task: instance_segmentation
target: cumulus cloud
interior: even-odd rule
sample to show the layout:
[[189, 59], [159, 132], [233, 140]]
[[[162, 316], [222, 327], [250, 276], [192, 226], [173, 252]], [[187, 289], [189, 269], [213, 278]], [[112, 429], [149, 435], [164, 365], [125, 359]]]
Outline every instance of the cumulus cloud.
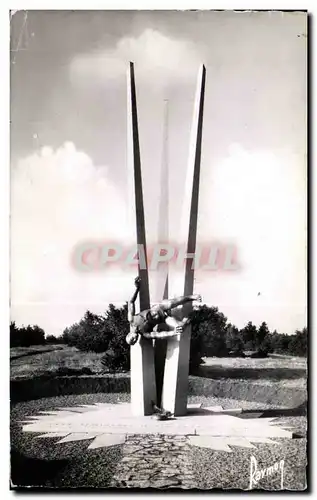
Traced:
[[75, 56], [70, 65], [70, 73], [72, 80], [76, 83], [94, 84], [99, 81], [115, 79], [124, 75], [127, 69], [129, 61], [135, 62], [138, 74], [138, 80], [145, 80], [160, 85], [168, 82], [177, 84], [181, 81], [195, 79], [201, 59], [199, 51], [194, 43], [185, 39], [179, 39], [171, 38], [153, 29], [146, 29], [137, 37], [125, 37], [120, 39], [114, 48], [92, 52]]
[[[119, 269], [103, 273], [80, 273], [73, 268], [71, 261], [74, 246], [83, 241], [95, 240], [99, 241], [110, 240], [122, 241], [129, 236], [125, 204], [117, 190], [109, 181], [106, 167], [96, 167], [89, 156], [79, 150], [71, 143], [67, 143], [55, 151], [48, 147], [19, 161], [12, 171], [11, 194], [11, 300], [16, 319], [21, 322], [34, 322], [41, 321], [41, 326], [52, 325], [52, 318], [59, 314], [59, 325], [66, 325], [71, 321], [77, 321], [89, 305], [98, 305], [104, 310], [108, 301], [125, 301], [122, 291], [122, 281], [127, 279]], [[111, 289], [111, 298], [107, 295]]]
[[217, 165], [206, 174], [206, 181], [202, 186], [202, 197], [200, 229], [200, 235], [211, 234], [217, 241], [233, 243], [237, 248], [237, 259], [242, 269], [237, 273], [230, 273], [225, 276], [213, 276], [213, 283], [204, 276], [200, 277], [201, 293], [217, 303], [237, 326], [243, 326], [247, 319], [259, 323], [265, 320], [274, 328], [287, 329], [291, 332], [295, 325], [300, 329], [305, 321], [306, 279], [306, 210], [305, 181], [303, 159], [287, 150], [272, 152], [263, 150], [249, 151], [237, 144], [232, 144], [228, 157]]

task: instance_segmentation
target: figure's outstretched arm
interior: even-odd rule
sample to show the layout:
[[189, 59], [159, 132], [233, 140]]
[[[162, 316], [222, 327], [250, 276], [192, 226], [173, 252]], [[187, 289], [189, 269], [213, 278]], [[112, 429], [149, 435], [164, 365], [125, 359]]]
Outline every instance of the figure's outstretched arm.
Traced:
[[195, 294], [193, 295], [183, 296], [170, 299], [163, 300], [160, 304], [161, 308], [166, 311], [193, 301], [197, 301], [201, 302], [203, 300], [202, 299], [201, 295]]
[[135, 285], [136, 289], [135, 289], [134, 293], [128, 303], [128, 320], [131, 324], [134, 314], [135, 316], [135, 304], [140, 288], [140, 281], [141, 281], [139, 277], [138, 276], [135, 280]]

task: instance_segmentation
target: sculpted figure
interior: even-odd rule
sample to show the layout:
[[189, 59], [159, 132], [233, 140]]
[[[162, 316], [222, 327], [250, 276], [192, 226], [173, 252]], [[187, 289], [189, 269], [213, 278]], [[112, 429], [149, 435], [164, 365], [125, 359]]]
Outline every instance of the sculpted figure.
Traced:
[[140, 335], [149, 339], [163, 339], [179, 335], [183, 332], [185, 327], [189, 322], [188, 318], [185, 318], [181, 321], [172, 316], [172, 309], [182, 305], [188, 302], [197, 301], [201, 302], [201, 295], [192, 295], [163, 300], [162, 302], [152, 307], [137, 314], [135, 312], [135, 302], [139, 293], [141, 280], [138, 276], [135, 280], [135, 291], [128, 304], [128, 318], [130, 325], [130, 332], [125, 339], [129, 345], [133, 345], [137, 342]]

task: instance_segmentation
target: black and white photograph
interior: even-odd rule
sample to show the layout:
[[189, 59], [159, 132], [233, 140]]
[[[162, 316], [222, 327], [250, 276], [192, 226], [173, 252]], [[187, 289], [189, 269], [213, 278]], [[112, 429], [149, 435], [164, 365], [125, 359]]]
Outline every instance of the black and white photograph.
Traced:
[[70, 491], [176, 491], [301, 492], [307, 490], [307, 367], [308, 343], [307, 324], [308, 108], [308, 12], [303, 10], [132, 10], [126, 10], [11, 10], [8, 14], [10, 33], [10, 474], [10, 490]]

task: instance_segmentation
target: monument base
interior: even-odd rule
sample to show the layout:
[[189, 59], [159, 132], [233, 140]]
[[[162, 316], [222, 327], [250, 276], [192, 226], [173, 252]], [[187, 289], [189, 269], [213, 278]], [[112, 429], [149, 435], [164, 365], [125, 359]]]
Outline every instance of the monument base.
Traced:
[[270, 438], [292, 438], [292, 432], [283, 428], [283, 424], [278, 426], [274, 418], [257, 418], [263, 414], [242, 413], [242, 409], [235, 409], [225, 410], [220, 406], [202, 408], [200, 404], [192, 404], [187, 406], [187, 416], [160, 421], [153, 416], [146, 416], [136, 417], [132, 415], [132, 409], [129, 403], [110, 404], [106, 403], [100, 403], [93, 405], [87, 405], [44, 412], [40, 415], [30, 417], [24, 421], [23, 432], [36, 434], [36, 438], [60, 438], [57, 444], [86, 440], [92, 440], [88, 446], [89, 450], [124, 443], [127, 435], [135, 435], [158, 434], [168, 436], [186, 436], [189, 444], [196, 446], [231, 452], [230, 445], [252, 448], [256, 447], [251, 443], [276, 443]]

